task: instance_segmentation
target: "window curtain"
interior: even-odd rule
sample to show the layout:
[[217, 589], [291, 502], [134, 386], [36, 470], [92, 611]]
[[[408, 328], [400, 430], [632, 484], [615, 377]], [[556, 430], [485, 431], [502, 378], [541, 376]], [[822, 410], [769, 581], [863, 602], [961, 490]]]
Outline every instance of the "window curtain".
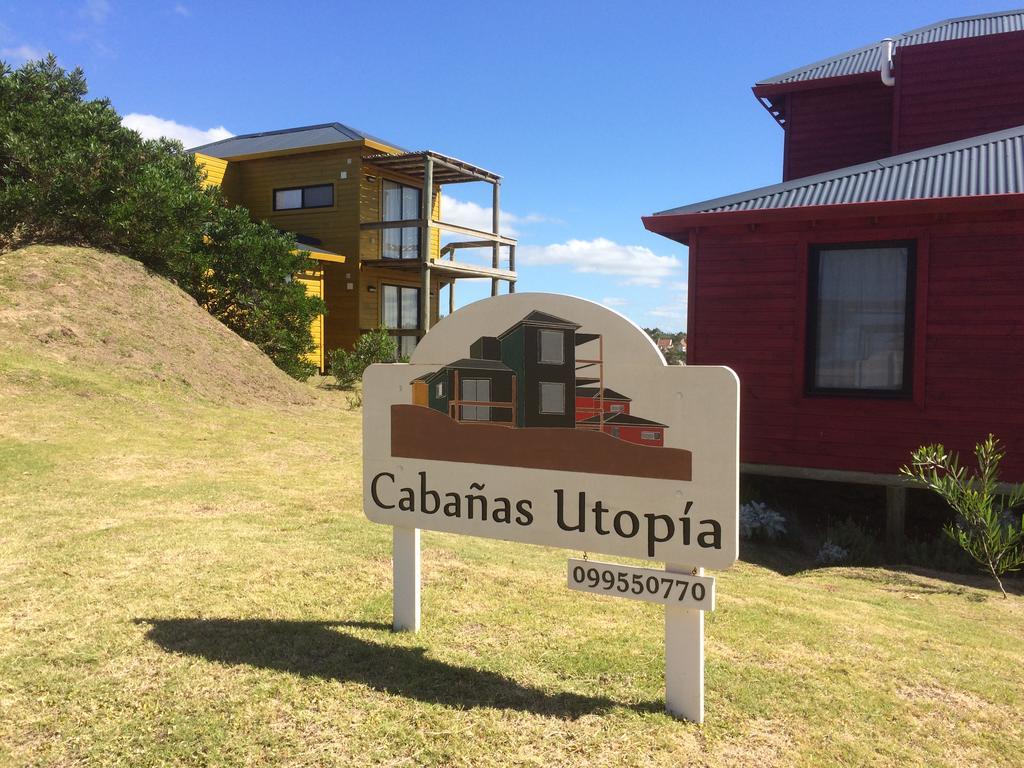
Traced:
[[900, 390], [903, 386], [908, 264], [908, 248], [830, 249], [819, 251], [817, 342], [815, 365], [815, 385], [820, 388], [881, 390]]

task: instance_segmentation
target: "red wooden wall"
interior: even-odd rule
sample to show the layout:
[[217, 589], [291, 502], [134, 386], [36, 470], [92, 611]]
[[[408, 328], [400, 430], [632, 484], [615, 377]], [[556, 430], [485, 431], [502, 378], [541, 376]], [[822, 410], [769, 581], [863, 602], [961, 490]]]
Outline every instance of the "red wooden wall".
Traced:
[[[814, 232], [705, 231], [691, 241], [690, 308], [689, 332], [691, 363], [703, 365], [718, 364], [732, 366], [741, 380], [741, 461], [750, 463], [895, 474], [916, 446], [940, 441], [968, 456], [974, 444], [992, 431], [1008, 446], [1007, 479], [1024, 481], [1024, 297], [1024, 221], [983, 222], [962, 216], [957, 221], [889, 226], [820, 224]], [[898, 401], [804, 395], [804, 370], [807, 252], [811, 243], [872, 241], [916, 238], [918, 245], [918, 266], [913, 399]]]
[[793, 92], [787, 96], [787, 124], [785, 140], [783, 179], [799, 178], [884, 157], [892, 153], [893, 90], [878, 81], [847, 86]]
[[825, 87], [793, 91], [786, 95], [786, 124], [783, 180], [793, 179], [1024, 124], [1024, 31], [989, 36], [911, 46], [896, 50], [896, 86], [887, 87], [877, 78], [836, 86], [820, 81]]
[[1024, 31], [906, 47], [897, 54], [895, 153], [901, 153], [1024, 124]]

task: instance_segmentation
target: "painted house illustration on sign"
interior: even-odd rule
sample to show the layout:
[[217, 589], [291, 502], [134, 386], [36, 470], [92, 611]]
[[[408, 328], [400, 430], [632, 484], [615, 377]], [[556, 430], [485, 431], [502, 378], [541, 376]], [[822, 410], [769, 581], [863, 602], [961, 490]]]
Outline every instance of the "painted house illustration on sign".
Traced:
[[[583, 331], [578, 323], [535, 310], [499, 335], [481, 337], [471, 344], [468, 357], [451, 362], [412, 381], [412, 406], [393, 406], [392, 443], [400, 456], [531, 466], [543, 460], [542, 467], [591, 471], [589, 462], [611, 465], [602, 470], [613, 474], [690, 480], [690, 452], [664, 447], [665, 424], [630, 413], [632, 398], [604, 385], [604, 345], [602, 335]], [[480, 429], [500, 430], [483, 434]], [[442, 414], [439, 420], [427, 412]], [[474, 452], [467, 450], [470, 444], [477, 446]]]

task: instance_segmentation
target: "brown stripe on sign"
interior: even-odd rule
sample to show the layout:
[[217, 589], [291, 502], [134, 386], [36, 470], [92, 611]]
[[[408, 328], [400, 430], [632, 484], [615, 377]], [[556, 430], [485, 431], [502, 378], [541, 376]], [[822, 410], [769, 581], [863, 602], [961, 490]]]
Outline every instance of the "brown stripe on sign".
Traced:
[[397, 404], [391, 406], [391, 456], [396, 457], [599, 474], [685, 481], [692, 481], [692, 453], [684, 449], [644, 446], [625, 442], [606, 433], [568, 428], [512, 428], [482, 423], [458, 423], [444, 414], [423, 406]]

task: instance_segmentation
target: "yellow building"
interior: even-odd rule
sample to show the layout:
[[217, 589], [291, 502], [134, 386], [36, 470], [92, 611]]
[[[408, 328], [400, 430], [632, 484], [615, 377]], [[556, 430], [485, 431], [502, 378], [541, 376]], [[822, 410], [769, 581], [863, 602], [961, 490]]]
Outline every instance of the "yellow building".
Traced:
[[[205, 170], [207, 183], [219, 184], [229, 203], [245, 206], [252, 215], [296, 236], [298, 247], [307, 250], [318, 266], [298, 277], [310, 292], [322, 297], [328, 312], [312, 326], [318, 348], [313, 358], [323, 370], [326, 353], [338, 347], [350, 348], [361, 333], [383, 325], [397, 338], [400, 354], [408, 355], [439, 316], [439, 298], [447, 298], [449, 312], [453, 311], [456, 280], [469, 278], [490, 279], [493, 296], [503, 280], [511, 293], [515, 287], [515, 240], [500, 235], [499, 222], [500, 175], [433, 151], [408, 152], [339, 123], [326, 124], [238, 136], [190, 149]], [[483, 182], [492, 187], [493, 212], [491, 229], [485, 232], [443, 221], [440, 203], [443, 185]], [[459, 250], [485, 248], [492, 266], [481, 266], [456, 260]], [[455, 242], [442, 241], [442, 231], [459, 236]]]

